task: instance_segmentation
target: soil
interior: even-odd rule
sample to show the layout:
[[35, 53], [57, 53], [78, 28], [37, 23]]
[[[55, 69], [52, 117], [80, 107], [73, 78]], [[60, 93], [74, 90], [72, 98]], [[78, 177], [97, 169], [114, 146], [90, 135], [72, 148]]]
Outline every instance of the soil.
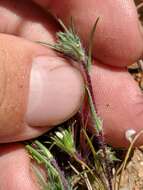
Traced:
[[143, 190], [143, 152], [141, 150], [137, 149], [134, 152], [134, 154], [127, 166], [125, 171], [124, 171], [121, 183], [121, 187], [120, 190]]

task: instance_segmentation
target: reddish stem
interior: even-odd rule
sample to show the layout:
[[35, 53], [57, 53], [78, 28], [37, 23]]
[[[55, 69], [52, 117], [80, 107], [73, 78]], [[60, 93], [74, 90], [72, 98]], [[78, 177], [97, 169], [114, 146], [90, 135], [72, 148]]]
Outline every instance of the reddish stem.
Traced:
[[83, 68], [84, 73], [86, 78], [86, 82], [90, 92], [92, 99], [95, 110], [97, 113], [97, 106], [96, 108], [95, 98], [93, 90], [91, 78], [87, 70], [87, 66], [86, 62], [82, 61], [81, 64]]
[[[106, 169], [106, 172], [109, 184], [109, 189], [112, 190], [111, 173], [110, 165], [109, 161], [107, 157], [106, 148], [105, 140], [104, 138], [103, 131], [102, 131], [97, 135], [96, 135], [100, 147], [103, 152], [104, 156], [104, 161]], [[97, 109], [95, 101], [95, 98], [93, 90], [91, 78], [89, 73], [88, 73], [86, 61], [82, 61], [81, 63], [85, 77], [86, 81], [85, 79], [88, 89], [89, 89], [92, 100], [94, 107], [94, 108], [97, 114]]]

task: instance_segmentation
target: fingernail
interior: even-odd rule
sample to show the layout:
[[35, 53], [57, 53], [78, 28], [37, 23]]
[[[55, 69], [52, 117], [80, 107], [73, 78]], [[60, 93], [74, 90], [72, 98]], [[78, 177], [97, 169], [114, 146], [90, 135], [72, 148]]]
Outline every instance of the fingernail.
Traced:
[[60, 123], [66, 120], [76, 113], [79, 108], [83, 95], [83, 81], [81, 76], [79, 72], [74, 68], [68, 64], [62, 59], [53, 57], [41, 56], [34, 59], [33, 61], [30, 78], [29, 91], [28, 103], [26, 116], [26, 120], [30, 126], [38, 126], [55, 125]]

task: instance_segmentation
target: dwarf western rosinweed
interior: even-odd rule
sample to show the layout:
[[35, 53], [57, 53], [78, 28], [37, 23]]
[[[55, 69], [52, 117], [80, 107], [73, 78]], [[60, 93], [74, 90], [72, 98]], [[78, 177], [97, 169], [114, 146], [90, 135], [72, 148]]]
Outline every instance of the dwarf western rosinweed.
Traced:
[[[93, 47], [94, 35], [99, 19], [98, 17], [94, 25], [89, 38], [89, 47], [87, 52], [86, 52], [81, 43], [80, 38], [75, 31], [73, 21], [71, 22], [71, 26], [67, 28], [61, 20], [58, 20], [60, 25], [62, 26], [63, 31], [60, 31], [56, 33], [57, 40], [55, 44], [49, 44], [45, 42], [39, 42], [43, 45], [45, 45], [60, 53], [74, 61], [76, 61], [76, 64], [80, 65], [81, 71], [82, 74], [85, 82], [85, 86], [86, 94], [88, 98], [88, 106], [90, 111], [91, 121], [92, 125], [91, 126], [94, 132], [93, 136], [96, 136], [97, 142], [98, 140], [99, 147], [102, 153], [103, 159], [102, 158], [103, 164], [103, 166], [106, 172], [106, 175], [108, 179], [108, 189], [112, 190], [111, 177], [111, 173], [109, 157], [109, 150], [106, 145], [104, 138], [102, 123], [102, 120], [101, 120], [96, 107], [96, 103], [92, 85], [92, 83], [90, 75], [90, 71], [92, 64], [93, 60], [92, 59], [92, 51]], [[55, 133], [55, 136], [51, 138], [57, 146], [69, 154], [71, 154], [76, 160], [82, 164], [92, 173], [92, 172], [88, 166], [84, 164], [84, 162], [78, 158], [75, 147], [73, 141], [71, 131], [65, 130]]]

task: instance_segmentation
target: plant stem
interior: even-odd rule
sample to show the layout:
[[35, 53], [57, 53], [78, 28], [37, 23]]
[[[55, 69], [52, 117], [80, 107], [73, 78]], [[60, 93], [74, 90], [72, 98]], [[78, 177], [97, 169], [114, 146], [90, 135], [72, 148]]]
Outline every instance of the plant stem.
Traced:
[[92, 99], [95, 111], [97, 112], [97, 106], [96, 108], [95, 98], [93, 90], [91, 78], [89, 74], [87, 69], [87, 65], [86, 61], [82, 61], [81, 64], [86, 78], [86, 82], [90, 92]]
[[[74, 31], [73, 22], [72, 24], [72, 28], [67, 28], [61, 20], [59, 22], [62, 27], [64, 31], [62, 32], [58, 32], [57, 35], [58, 39], [56, 43], [52, 46], [52, 45], [49, 46], [56, 51], [63, 54], [66, 57], [70, 58], [74, 61], [75, 61], [81, 65], [81, 69], [83, 73], [83, 76], [85, 80], [85, 86], [87, 93], [88, 101], [88, 105], [90, 109], [90, 111], [93, 127], [95, 134], [94, 134], [98, 141], [99, 146], [98, 147], [102, 152], [101, 156], [102, 160], [102, 166], [105, 171], [106, 175], [109, 185], [109, 189], [112, 190], [111, 176], [110, 161], [107, 152], [107, 147], [105, 143], [102, 125], [102, 121], [98, 115], [95, 99], [92, 83], [90, 75], [90, 67], [92, 64], [92, 57], [93, 39], [97, 23], [98, 23], [99, 18], [98, 17], [91, 32], [89, 42], [89, 51], [87, 56], [86, 52], [85, 52], [79, 37], [78, 36]], [[73, 156], [77, 162], [78, 162], [84, 167], [88, 169], [91, 173], [92, 174], [93, 172], [78, 156], [77, 154], [73, 154]], [[60, 145], [61, 142], [58, 141]], [[68, 153], [67, 149], [65, 151]], [[63, 148], [63, 144], [61, 147]]]
[[65, 178], [63, 174], [59, 168], [58, 165], [52, 155], [47, 148], [38, 141], [35, 141], [35, 145], [38, 146], [39, 150], [43, 153], [43, 155], [31, 146], [29, 145], [26, 146], [26, 148], [31, 154], [31, 155], [37, 162], [38, 163], [44, 164], [44, 165], [47, 170], [47, 174], [52, 173], [53, 176], [58, 179], [58, 181], [62, 189], [66, 190], [68, 189], [68, 185]]
[[[87, 186], [87, 189], [89, 190], [93, 190], [93, 189], [89, 180], [88, 176], [86, 172], [83, 173], [83, 174], [85, 182]], [[83, 167], [82, 165], [83, 171], [85, 169], [84, 165]]]
[[72, 157], [76, 160], [74, 161], [78, 162], [81, 166], [83, 166], [92, 174], [90, 175], [94, 175], [93, 172], [86, 163], [79, 158], [78, 159], [78, 155], [74, 154], [73, 155]]
[[[105, 165], [105, 169], [107, 178], [108, 179], [109, 189], [112, 190], [111, 173], [110, 164], [108, 159], [106, 150], [107, 148], [105, 142], [104, 136], [103, 134], [102, 125], [100, 128], [97, 126], [94, 127], [98, 130], [96, 130], [96, 136], [99, 144], [99, 148], [102, 150], [104, 158], [103, 160]], [[97, 115], [97, 109], [95, 101], [95, 97], [94, 95], [92, 83], [91, 79], [87, 66], [87, 62], [85, 61], [81, 61], [81, 63], [83, 70], [86, 80], [85, 78], [86, 84], [87, 86], [90, 94], [89, 94], [91, 97], [94, 111]], [[92, 118], [96, 120], [98, 118]], [[91, 112], [93, 112], [92, 109]], [[97, 125], [97, 120], [96, 123]], [[91, 104], [90, 106], [92, 106]]]

